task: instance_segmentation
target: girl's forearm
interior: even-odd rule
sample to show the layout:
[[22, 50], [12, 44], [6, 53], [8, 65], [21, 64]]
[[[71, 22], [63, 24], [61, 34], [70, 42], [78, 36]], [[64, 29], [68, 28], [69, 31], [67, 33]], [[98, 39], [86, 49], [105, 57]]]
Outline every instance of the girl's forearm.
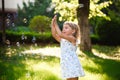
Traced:
[[57, 33], [56, 29], [55, 28], [55, 21], [54, 23], [55, 19], [53, 17], [52, 21], [51, 28], [52, 35], [59, 43], [61, 39]]
[[56, 20], [56, 16], [55, 15], [54, 22], [54, 26], [56, 31], [59, 36], [62, 36], [62, 33], [58, 25]]
[[56, 34], [55, 26], [52, 19], [51, 30], [53, 38], [54, 36], [55, 38]]
[[53, 37], [55, 34], [55, 30], [52, 26], [51, 30]]
[[58, 25], [56, 23], [55, 27], [56, 31], [59, 36], [61, 36], [61, 32], [62, 33]]

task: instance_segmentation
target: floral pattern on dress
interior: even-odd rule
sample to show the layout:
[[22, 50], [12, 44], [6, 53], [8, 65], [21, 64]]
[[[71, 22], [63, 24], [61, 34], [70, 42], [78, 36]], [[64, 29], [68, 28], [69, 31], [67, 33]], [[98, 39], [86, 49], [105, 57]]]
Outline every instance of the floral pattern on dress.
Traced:
[[65, 78], [71, 78], [75, 77], [84, 76], [85, 74], [83, 69], [78, 58], [77, 53], [76, 55], [77, 46], [73, 45], [72, 43], [67, 40], [63, 39], [62, 38], [60, 43], [61, 51], [61, 58], [60, 62], [61, 66], [62, 77]]

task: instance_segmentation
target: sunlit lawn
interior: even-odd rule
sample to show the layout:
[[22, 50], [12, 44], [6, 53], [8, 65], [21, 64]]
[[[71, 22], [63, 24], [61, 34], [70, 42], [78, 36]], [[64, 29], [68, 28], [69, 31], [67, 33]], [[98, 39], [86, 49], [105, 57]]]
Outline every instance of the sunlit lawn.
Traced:
[[[59, 45], [54, 44], [54, 45], [49, 44], [47, 45], [41, 45], [43, 46], [37, 45], [39, 46], [31, 45], [22, 45], [19, 47], [14, 45], [14, 46], [9, 47], [5, 46], [6, 47], [0, 47], [0, 80], [61, 80], [60, 67], [60, 63], [59, 65], [60, 59], [60, 52]], [[81, 63], [85, 71], [86, 76], [79, 78], [79, 80], [120, 80], [120, 47], [114, 47], [102, 46], [94, 45], [92, 49], [92, 52], [94, 53], [86, 52], [80, 52], [78, 48], [77, 52]]]

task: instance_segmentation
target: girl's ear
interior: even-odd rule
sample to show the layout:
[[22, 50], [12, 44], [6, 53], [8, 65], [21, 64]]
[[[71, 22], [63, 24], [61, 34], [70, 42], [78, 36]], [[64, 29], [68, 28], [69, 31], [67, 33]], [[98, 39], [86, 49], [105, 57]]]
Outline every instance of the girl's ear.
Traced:
[[73, 29], [72, 34], [75, 38], [76, 32], [75, 34], [75, 30], [74, 31]]
[[75, 34], [75, 30], [72, 30], [72, 34]]

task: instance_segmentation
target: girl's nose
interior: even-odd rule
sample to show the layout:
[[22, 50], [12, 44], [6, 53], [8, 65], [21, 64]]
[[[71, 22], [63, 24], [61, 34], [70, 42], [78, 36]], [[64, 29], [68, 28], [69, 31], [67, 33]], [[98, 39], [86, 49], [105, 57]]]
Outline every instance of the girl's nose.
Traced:
[[61, 30], [64, 31], [65, 31], [65, 29]]

